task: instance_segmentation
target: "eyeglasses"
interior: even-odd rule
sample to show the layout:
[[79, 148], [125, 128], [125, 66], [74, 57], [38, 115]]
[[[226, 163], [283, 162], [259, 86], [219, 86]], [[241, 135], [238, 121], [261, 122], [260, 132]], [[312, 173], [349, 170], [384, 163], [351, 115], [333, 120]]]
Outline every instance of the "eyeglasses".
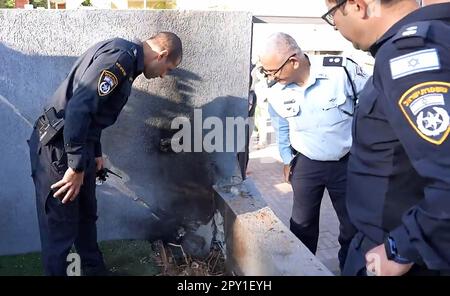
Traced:
[[260, 69], [261, 73], [267, 78], [268, 76], [272, 76], [272, 77], [276, 75], [288, 62], [291, 58], [295, 56], [298, 53], [295, 53], [293, 54], [287, 58], [285, 62], [277, 69], [273, 70], [267, 70], [262, 67]]
[[346, 0], [340, 0], [342, 1], [337, 1], [337, 4], [334, 6], [323, 15], [322, 16], [321, 18], [324, 20], [330, 25], [334, 27], [335, 26], [334, 15], [337, 9], [338, 9], [344, 4], [348, 1]]

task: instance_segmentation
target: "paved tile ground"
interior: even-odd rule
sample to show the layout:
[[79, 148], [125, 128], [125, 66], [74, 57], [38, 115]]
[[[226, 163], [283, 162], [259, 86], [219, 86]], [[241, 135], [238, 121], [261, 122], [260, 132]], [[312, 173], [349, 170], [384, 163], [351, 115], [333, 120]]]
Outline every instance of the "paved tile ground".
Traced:
[[[249, 176], [254, 180], [265, 200], [282, 222], [289, 227], [289, 220], [291, 215], [293, 195], [291, 186], [283, 182], [282, 169], [283, 165], [279, 156], [277, 146], [273, 144], [261, 150], [251, 150], [250, 155], [250, 159], [247, 172]], [[332, 206], [328, 193], [325, 192], [321, 207], [320, 224], [320, 231], [317, 256], [330, 270], [336, 274], [338, 273], [338, 264], [337, 253], [339, 249], [338, 239], [339, 223], [336, 214]]]

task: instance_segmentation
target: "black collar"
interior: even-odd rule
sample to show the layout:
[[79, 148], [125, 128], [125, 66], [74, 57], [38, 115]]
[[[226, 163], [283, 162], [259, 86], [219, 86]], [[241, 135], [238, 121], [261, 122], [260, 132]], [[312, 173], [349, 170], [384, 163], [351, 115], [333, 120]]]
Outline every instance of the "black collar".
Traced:
[[435, 4], [423, 7], [416, 10], [412, 12], [400, 20], [396, 23], [378, 40], [371, 46], [369, 50], [373, 57], [375, 56], [379, 49], [385, 42], [391, 38], [404, 26], [410, 23], [418, 21], [441, 20], [450, 20], [450, 3], [443, 3], [441, 4]]
[[135, 76], [137, 76], [144, 72], [144, 57], [143, 46], [143, 42], [137, 39], [136, 39], [132, 41], [136, 46], [137, 51], [136, 56], [136, 71]]

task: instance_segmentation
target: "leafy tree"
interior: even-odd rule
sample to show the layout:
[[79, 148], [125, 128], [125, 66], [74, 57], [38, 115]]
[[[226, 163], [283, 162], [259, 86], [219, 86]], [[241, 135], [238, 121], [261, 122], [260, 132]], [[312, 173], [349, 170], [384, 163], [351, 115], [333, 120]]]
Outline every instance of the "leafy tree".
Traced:
[[0, 8], [14, 8], [15, 6], [15, 0], [0, 0]]
[[33, 5], [34, 8], [41, 7], [47, 8], [47, 0], [29, 0], [29, 3]]

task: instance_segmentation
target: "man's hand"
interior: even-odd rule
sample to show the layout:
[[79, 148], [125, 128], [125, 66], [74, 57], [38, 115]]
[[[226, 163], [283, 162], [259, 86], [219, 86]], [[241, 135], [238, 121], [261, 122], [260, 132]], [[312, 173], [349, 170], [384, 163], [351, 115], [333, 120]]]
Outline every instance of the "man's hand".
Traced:
[[291, 169], [289, 165], [284, 165], [283, 171], [284, 175], [284, 179], [286, 183], [290, 183], [289, 179], [290, 175], [290, 169]]
[[365, 256], [366, 260], [366, 267], [368, 271], [373, 273], [378, 276], [400, 276], [406, 273], [410, 270], [414, 263], [406, 264], [400, 264], [394, 261], [388, 259], [386, 253], [384, 244], [382, 244], [374, 248], [367, 252]]
[[58, 189], [53, 196], [56, 198], [62, 198], [62, 204], [66, 203], [69, 201], [73, 201], [78, 195], [81, 187], [83, 183], [84, 176], [84, 172], [77, 173], [73, 169], [69, 167], [66, 171], [62, 179], [56, 183], [52, 184], [50, 189]]
[[99, 156], [101, 157], [97, 157], [95, 158], [96, 168], [96, 172], [101, 171], [99, 170], [103, 169], [104, 165], [104, 161], [103, 157]]

